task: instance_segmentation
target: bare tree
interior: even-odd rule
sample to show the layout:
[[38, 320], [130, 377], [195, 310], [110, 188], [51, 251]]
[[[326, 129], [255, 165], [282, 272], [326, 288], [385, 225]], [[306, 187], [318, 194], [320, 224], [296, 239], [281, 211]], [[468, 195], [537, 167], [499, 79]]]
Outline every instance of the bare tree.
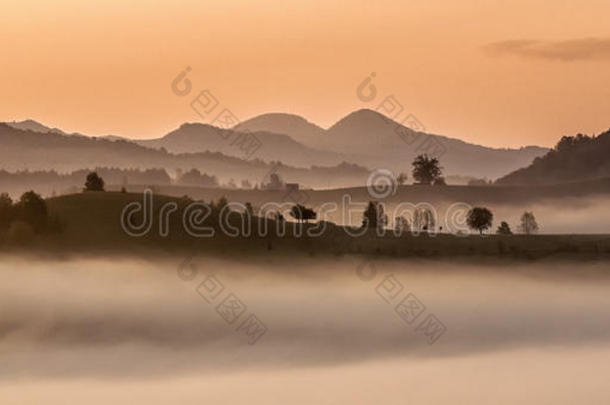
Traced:
[[539, 228], [534, 215], [533, 212], [524, 212], [521, 218], [521, 222], [519, 228], [521, 232], [528, 235], [533, 234], [538, 232]]

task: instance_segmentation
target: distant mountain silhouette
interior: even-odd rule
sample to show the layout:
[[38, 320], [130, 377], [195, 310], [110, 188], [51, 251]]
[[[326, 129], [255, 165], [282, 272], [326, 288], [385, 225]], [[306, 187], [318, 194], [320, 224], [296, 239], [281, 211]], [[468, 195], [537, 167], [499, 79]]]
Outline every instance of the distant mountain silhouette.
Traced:
[[497, 180], [497, 184], [510, 185], [535, 185], [582, 181], [610, 177], [610, 130], [599, 135], [591, 137], [580, 134], [572, 137], [563, 137], [554, 148], [545, 155], [535, 159], [533, 163], [527, 167], [515, 171]]
[[[232, 130], [221, 129], [210, 125], [197, 123], [186, 123], [161, 138], [145, 140], [132, 140], [141, 145], [156, 148], [164, 147], [169, 152], [178, 153], [211, 151], [241, 158], [257, 158], [267, 161], [280, 160], [288, 164], [303, 167], [308, 167], [312, 165], [334, 165], [346, 160], [348, 157], [337, 153], [318, 150], [304, 145], [296, 141], [291, 137], [282, 133], [252, 130], [250, 134], [261, 144], [250, 156], [238, 146], [243, 137], [243, 133]], [[243, 140], [247, 144], [249, 140]]]
[[351, 113], [326, 130], [309, 123], [300, 117], [282, 114], [266, 114], [246, 121], [237, 126], [238, 130], [257, 130], [273, 132], [284, 130], [286, 135], [293, 135], [289, 132], [292, 127], [297, 128], [298, 137], [303, 144], [330, 152], [340, 153], [343, 160], [353, 161], [370, 168], [387, 168], [396, 172], [410, 172], [412, 159], [418, 154], [427, 153], [440, 156], [441, 163], [447, 174], [495, 177], [500, 176], [531, 163], [533, 159], [546, 153], [549, 149], [535, 146], [529, 146], [518, 149], [499, 149], [471, 144], [453, 138], [425, 133], [423, 127], [417, 132], [406, 125], [422, 125], [413, 120], [402, 125], [373, 110], [363, 109]]
[[269, 171], [278, 172], [286, 182], [296, 182], [309, 187], [333, 187], [365, 184], [369, 171], [364, 167], [348, 164], [341, 164], [330, 166], [315, 166], [308, 168], [299, 168], [274, 162], [265, 162], [259, 159], [246, 160], [216, 152], [171, 153], [166, 150], [149, 148], [126, 140], [64, 135], [54, 132], [43, 133], [17, 129], [0, 122], [0, 169], [12, 171], [25, 170], [55, 170], [63, 173], [86, 168], [103, 167], [126, 169], [149, 169], [164, 168], [171, 174], [179, 170], [186, 171], [194, 168], [204, 173], [215, 175], [224, 183], [232, 179], [239, 184], [240, 180], [248, 180], [253, 184], [268, 181]]
[[270, 132], [289, 135], [297, 142], [316, 148], [323, 145], [324, 137], [326, 137], [326, 131], [322, 128], [297, 115], [282, 113], [267, 113], [255, 117], [240, 123], [233, 128], [236, 130], [246, 130], [254, 132]]
[[63, 134], [67, 134], [61, 130], [57, 128], [51, 128], [31, 119], [26, 119], [28, 120], [20, 121], [6, 122], [6, 124], [14, 128], [24, 130], [28, 130], [41, 133], [46, 133], [53, 132]]
[[[422, 125], [419, 132], [408, 127], [421, 124], [414, 120], [400, 124], [373, 110], [364, 109], [350, 113], [328, 129], [324, 129], [296, 115], [278, 113], [266, 114], [242, 122], [233, 129], [220, 129], [207, 124], [187, 123], [164, 136], [156, 139], [134, 140], [108, 135], [96, 139], [123, 140], [154, 148], [162, 148], [171, 153], [219, 152], [224, 155], [245, 159], [257, 158], [267, 162], [280, 161], [288, 165], [297, 167], [322, 166], [333, 166], [345, 161], [372, 169], [377, 168], [391, 169], [394, 173], [411, 172], [411, 163], [418, 154], [426, 153], [439, 157], [446, 176], [456, 175], [495, 178], [530, 164], [534, 158], [545, 154], [549, 149], [533, 146], [516, 149], [497, 149], [467, 143], [457, 139], [425, 133]], [[239, 146], [245, 132], [252, 134], [261, 145], [254, 153], [248, 155]], [[38, 132], [45, 128], [50, 132], [57, 132], [37, 123]]]

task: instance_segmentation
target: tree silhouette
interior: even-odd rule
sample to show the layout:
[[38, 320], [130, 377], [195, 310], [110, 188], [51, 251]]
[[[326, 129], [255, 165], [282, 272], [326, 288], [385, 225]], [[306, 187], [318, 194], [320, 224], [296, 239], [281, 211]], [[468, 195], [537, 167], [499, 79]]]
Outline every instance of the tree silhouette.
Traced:
[[317, 216], [316, 212], [312, 209], [303, 206], [298, 204], [294, 205], [289, 214], [299, 222], [304, 222], [302, 221], [308, 222], [308, 220], [315, 219]]
[[192, 169], [187, 172], [180, 175], [177, 180], [177, 183], [183, 185], [194, 185], [206, 187], [215, 187], [219, 185], [218, 181], [216, 177], [212, 175], [208, 175], [205, 173], [202, 174], [198, 169]]
[[504, 221], [502, 221], [500, 225], [497, 229], [496, 233], [499, 235], [512, 235], [512, 232], [508, 223]]
[[388, 221], [387, 215], [385, 213], [383, 204], [376, 202], [370, 201], [366, 209], [363, 214], [363, 219], [362, 226], [366, 228], [373, 229], [382, 229], [386, 225]]
[[48, 212], [45, 200], [39, 195], [33, 191], [28, 191], [21, 196], [19, 201], [15, 207], [20, 219], [32, 226], [33, 229], [38, 232], [46, 228], [48, 224]]
[[85, 191], [104, 191], [104, 180], [96, 173], [98, 172], [91, 172], [87, 175], [86, 180], [85, 187]]
[[274, 191], [280, 190], [284, 188], [284, 182], [281, 177], [278, 173], [271, 173], [269, 177], [269, 183], [263, 184], [260, 188], [267, 190], [276, 190]]
[[252, 218], [254, 215], [254, 210], [252, 205], [250, 202], [246, 202], [245, 207], [245, 211], [248, 216]]
[[12, 220], [13, 220], [14, 212], [12, 199], [10, 197], [7, 193], [2, 193], [0, 196], [0, 229], [4, 229], [8, 228]]
[[407, 181], [408, 177], [406, 173], [400, 173], [396, 179], [398, 185], [402, 185]]
[[427, 154], [423, 154], [416, 157], [412, 164], [413, 168], [413, 178], [420, 184], [430, 185], [442, 175], [442, 167], [440, 167], [439, 162], [437, 158], [430, 158]]
[[421, 208], [415, 210], [413, 216], [413, 227], [416, 232], [434, 230], [436, 223], [436, 217], [435, 212], [428, 208]]
[[529, 235], [537, 232], [539, 228], [535, 218], [532, 212], [524, 212], [521, 218], [521, 222], [519, 228], [522, 233]]
[[469, 211], [467, 219], [467, 224], [471, 229], [479, 231], [480, 235], [485, 230], [491, 227], [493, 219], [493, 215], [489, 209], [482, 207], [475, 207]]
[[403, 234], [411, 231], [411, 225], [409, 222], [409, 220], [402, 216], [397, 216], [394, 221], [395, 225], [394, 230], [395, 235], [399, 236]]

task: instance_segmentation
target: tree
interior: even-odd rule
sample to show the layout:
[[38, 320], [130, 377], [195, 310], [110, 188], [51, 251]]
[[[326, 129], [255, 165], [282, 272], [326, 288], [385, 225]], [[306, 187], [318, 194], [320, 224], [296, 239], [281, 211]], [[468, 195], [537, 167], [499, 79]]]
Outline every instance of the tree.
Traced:
[[13, 203], [11, 197], [6, 193], [2, 193], [0, 196], [0, 229], [4, 229], [8, 228], [13, 219], [14, 214]]
[[177, 183], [183, 185], [194, 185], [206, 187], [215, 187], [219, 185], [218, 181], [216, 177], [212, 175], [208, 175], [205, 173], [202, 174], [198, 169], [191, 169], [191, 170], [183, 174], [177, 179]]
[[317, 216], [316, 212], [312, 209], [303, 206], [298, 204], [294, 205], [290, 211], [290, 215], [298, 221], [303, 223], [303, 221], [308, 222], [308, 220], [315, 219]]
[[532, 212], [524, 212], [521, 218], [521, 222], [519, 228], [522, 233], [529, 235], [537, 232], [539, 228], [535, 218]]
[[388, 220], [387, 215], [385, 215], [384, 208], [383, 204], [376, 202], [370, 201], [366, 209], [363, 214], [363, 219], [362, 226], [371, 229], [381, 229], [387, 224]]
[[85, 191], [104, 191], [104, 180], [99, 176], [98, 176], [97, 172], [91, 172], [87, 175], [86, 180], [85, 187]]
[[278, 210], [273, 213], [273, 219], [281, 223], [284, 223], [285, 221], [285, 219], [281, 212]]
[[412, 164], [413, 168], [413, 178], [420, 184], [430, 185], [431, 184], [442, 175], [442, 167], [439, 166], [439, 162], [437, 158], [430, 158], [427, 154], [423, 154], [416, 157]]
[[280, 190], [284, 188], [284, 183], [282, 179], [278, 173], [271, 173], [269, 177], [269, 183], [263, 184], [261, 186], [262, 189], [269, 190]]
[[471, 229], [479, 231], [480, 235], [485, 230], [491, 227], [493, 219], [493, 215], [489, 209], [482, 207], [475, 207], [469, 211], [467, 219], [467, 224]]
[[254, 210], [252, 205], [250, 202], [246, 202], [245, 205], [246, 213], [251, 219], [254, 215]]
[[401, 235], [404, 233], [410, 232], [411, 228], [411, 226], [408, 220], [402, 216], [398, 216], [400, 217], [396, 217], [394, 221], [395, 225], [395, 235]]
[[227, 184], [227, 187], [233, 189], [237, 188], [237, 186], [234, 179], [232, 177]]
[[496, 233], [499, 235], [512, 235], [512, 232], [508, 223], [504, 221], [502, 221], [500, 225], [497, 229]]
[[408, 177], [406, 173], [400, 173], [396, 179], [398, 185], [402, 185], [407, 181]]
[[25, 193], [21, 196], [19, 201], [16, 205], [17, 214], [20, 219], [32, 226], [33, 229], [38, 232], [46, 228], [48, 224], [48, 212], [45, 200], [39, 195], [33, 191], [30, 191]]
[[436, 218], [435, 213], [431, 210], [427, 208], [415, 209], [413, 220], [413, 227], [417, 232], [422, 231], [426, 231], [435, 229], [436, 223]]

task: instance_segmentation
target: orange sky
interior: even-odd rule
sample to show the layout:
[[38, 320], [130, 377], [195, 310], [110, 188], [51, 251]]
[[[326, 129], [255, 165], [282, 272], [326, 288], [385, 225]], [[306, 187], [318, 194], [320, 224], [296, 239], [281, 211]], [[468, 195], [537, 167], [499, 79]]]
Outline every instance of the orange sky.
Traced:
[[[610, 26], [606, 23], [610, 10], [609, 1], [487, 0], [321, 1], [139, 0], [24, 0], [0, 3], [2, 57], [0, 61], [0, 121], [33, 118], [48, 125], [89, 134], [112, 134], [138, 138], [159, 136], [185, 122], [201, 120], [188, 105], [199, 90], [208, 89], [241, 120], [261, 113], [278, 111], [295, 113], [325, 127], [357, 108], [375, 108], [384, 96], [392, 94], [426, 126], [426, 130], [490, 146], [553, 145], [560, 136], [579, 132], [594, 133], [610, 128]], [[172, 93], [170, 85], [175, 76], [188, 65], [194, 93], [182, 98]], [[356, 97], [356, 86], [373, 71], [378, 97], [367, 104]]]

